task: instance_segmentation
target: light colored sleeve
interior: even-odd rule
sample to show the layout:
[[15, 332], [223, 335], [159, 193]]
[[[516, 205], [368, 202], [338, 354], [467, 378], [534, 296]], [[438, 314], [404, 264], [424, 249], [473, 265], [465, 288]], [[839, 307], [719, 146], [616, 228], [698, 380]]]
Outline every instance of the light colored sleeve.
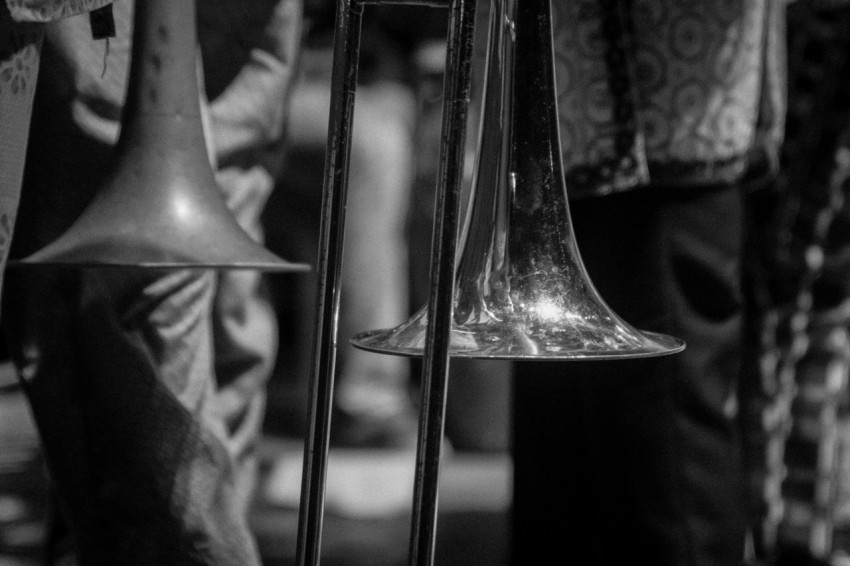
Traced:
[[[283, 135], [288, 95], [294, 77], [301, 36], [302, 16], [301, 0], [278, 0], [257, 41], [253, 42], [244, 65], [223, 91], [210, 101], [210, 110], [213, 126], [214, 145], [219, 160], [226, 161], [236, 156], [263, 150], [266, 146], [279, 142]], [[216, 65], [206, 65], [213, 73]]]
[[48, 22], [97, 9], [111, 3], [114, 0], [5, 0], [8, 9], [13, 19], [19, 22]]

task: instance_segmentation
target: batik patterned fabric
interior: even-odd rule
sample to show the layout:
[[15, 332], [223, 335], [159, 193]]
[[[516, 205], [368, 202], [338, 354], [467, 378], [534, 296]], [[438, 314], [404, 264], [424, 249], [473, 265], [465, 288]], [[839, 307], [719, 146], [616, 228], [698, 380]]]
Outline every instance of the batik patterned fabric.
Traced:
[[38, 24], [18, 24], [14, 22], [6, 5], [2, 4], [0, 8], [0, 132], [0, 229], [0, 283], [5, 266], [18, 206], [28, 134], [29, 121], [38, 70], [43, 31]]
[[41, 23], [80, 13], [106, 5], [113, 0], [6, 0], [0, 7], [0, 128], [2, 132], [0, 139], [0, 283], [8, 255], [9, 244], [17, 213], [33, 97], [38, 74], [43, 31]]
[[[775, 156], [782, 113], [781, 81], [783, 50], [764, 47], [779, 45], [776, 40], [782, 33], [783, 2], [731, 0], [704, 0], [696, 3], [678, 0], [579, 0], [571, 2], [554, 2], [556, 69], [563, 155], [571, 196], [621, 191], [651, 182], [655, 185], [673, 184], [712, 185], [737, 181], [745, 172], [749, 157], [762, 139], [769, 141], [768, 153]], [[761, 128], [773, 132], [767, 136], [758, 135]]]

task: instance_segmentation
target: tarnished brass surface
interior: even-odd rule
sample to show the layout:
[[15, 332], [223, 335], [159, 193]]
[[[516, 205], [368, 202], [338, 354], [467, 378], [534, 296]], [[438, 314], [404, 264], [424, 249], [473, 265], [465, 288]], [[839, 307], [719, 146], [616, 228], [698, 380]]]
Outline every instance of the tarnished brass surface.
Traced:
[[308, 271], [309, 265], [286, 262], [257, 243], [239, 226], [226, 205], [216, 183], [208, 155], [202, 126], [196, 68], [197, 41], [194, 1], [138, 0], [136, 4], [132, 60], [121, 132], [105, 183], [92, 202], [74, 224], [57, 240], [25, 259], [10, 263], [9, 267], [84, 266], [88, 267], [165, 268], [187, 267], [278, 271]]

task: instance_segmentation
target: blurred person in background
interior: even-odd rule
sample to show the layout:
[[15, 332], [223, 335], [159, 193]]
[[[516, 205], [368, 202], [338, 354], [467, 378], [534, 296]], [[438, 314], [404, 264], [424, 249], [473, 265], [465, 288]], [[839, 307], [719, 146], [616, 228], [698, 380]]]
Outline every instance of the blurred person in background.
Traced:
[[[8, 274], [3, 313], [10, 355], [14, 359], [40, 435], [54, 495], [47, 554], [49, 564], [182, 564], [246, 566], [260, 564], [256, 546], [246, 521], [255, 478], [257, 441], [265, 405], [265, 385], [275, 358], [277, 331], [275, 316], [259, 273], [198, 270], [144, 271], [109, 269], [73, 271], [23, 271]], [[119, 130], [132, 40], [133, 1], [117, 0], [98, 15], [114, 22], [114, 38], [94, 40], [92, 19], [86, 13], [47, 24], [33, 113], [21, 204], [12, 253], [16, 258], [28, 255], [60, 235], [83, 210], [101, 184]], [[197, 3], [198, 35], [202, 54], [208, 146], [222, 194], [239, 223], [253, 237], [261, 240], [260, 213], [279, 173], [288, 93], [300, 44], [302, 8], [300, 0], [266, 0], [248, 3], [226, 1]], [[80, 2], [57, 0], [50, 7], [67, 12]]]
[[[339, 351], [331, 432], [333, 447], [414, 449], [417, 431], [418, 361], [357, 350], [348, 340], [360, 331], [397, 326], [427, 300], [433, 197], [437, 180], [447, 24], [446, 10], [412, 6], [368, 6], [364, 12], [348, 194], [338, 343]], [[277, 191], [265, 215], [270, 244], [287, 256], [308, 262], [316, 256], [317, 246], [320, 174], [327, 136], [332, 58], [334, 3], [321, 0], [307, 2], [306, 19], [308, 23], [300, 73], [292, 96], [286, 190]], [[493, 451], [507, 449], [509, 366], [465, 360], [454, 362], [447, 418], [447, 434], [458, 448]], [[316, 278], [308, 276], [294, 280], [280, 280], [276, 293], [283, 320], [280, 380], [275, 380], [271, 400], [287, 418], [279, 420], [270, 413], [269, 430], [287, 435], [303, 435]], [[479, 69], [484, 65], [487, 5], [484, 1], [477, 11], [483, 32], [477, 45]]]
[[[381, 448], [411, 448], [416, 443], [416, 417], [412, 396], [409, 362], [403, 358], [371, 354], [355, 349], [347, 342], [358, 331], [397, 324], [408, 313], [407, 242], [405, 230], [412, 184], [416, 101], [408, 79], [409, 68], [403, 44], [382, 28], [370, 7], [364, 17], [346, 207], [345, 239], [338, 338], [339, 347], [331, 432], [333, 446]], [[323, 162], [329, 121], [334, 2], [316, 0], [307, 3], [305, 12], [306, 32], [299, 73], [291, 101], [286, 172], [291, 185], [278, 192], [265, 214], [270, 245], [284, 250], [285, 256], [313, 262], [317, 255]], [[302, 436], [306, 417], [306, 393], [309, 380], [314, 318], [316, 278], [311, 275], [291, 281], [281, 281], [276, 294], [282, 312], [284, 340], [278, 394], [271, 399], [285, 416], [282, 421], [269, 420], [269, 430], [293, 436]]]
[[783, 129], [785, 97], [784, 27], [786, 2], [767, 0], [698, 1], [636, 0], [628, 2], [554, 2], [555, 58], [564, 165], [576, 240], [591, 280], [611, 308], [635, 327], [683, 338], [687, 349], [675, 355], [636, 360], [517, 363], [515, 384], [513, 564], [545, 561], [551, 555], [580, 564], [605, 566], [638, 560], [656, 566], [739, 565], [744, 558], [746, 523], [745, 491], [738, 426], [737, 381], [743, 347], [743, 300], [741, 282], [745, 187], [775, 175]]
[[745, 362], [740, 386], [741, 418], [748, 485], [748, 519], [752, 532], [752, 551], [746, 563], [761, 566], [845, 565], [850, 557], [850, 459], [850, 430], [847, 416], [848, 382], [850, 378], [850, 330], [848, 326], [850, 209], [850, 4], [845, 1], [796, 1], [788, 8], [788, 110], [778, 178], [748, 196], [748, 236], [744, 276], [747, 312]]

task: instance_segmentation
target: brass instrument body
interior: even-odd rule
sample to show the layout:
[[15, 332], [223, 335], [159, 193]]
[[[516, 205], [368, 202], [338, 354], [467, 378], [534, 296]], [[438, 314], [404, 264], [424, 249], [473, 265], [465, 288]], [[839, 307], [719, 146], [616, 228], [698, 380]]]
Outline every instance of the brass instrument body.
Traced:
[[433, 564], [436, 526], [437, 482], [444, 403], [448, 371], [448, 322], [452, 307], [452, 295], [444, 290], [452, 283], [461, 182], [464, 164], [466, 119], [471, 87], [471, 64], [476, 0], [336, 0], [333, 66], [331, 82], [331, 102], [324, 172], [323, 194], [317, 268], [319, 280], [309, 394], [308, 429], [305, 441], [296, 561], [299, 566], [318, 564], [320, 557], [324, 492], [328, 456], [336, 351], [336, 340], [351, 135], [358, 69], [360, 36], [364, 4], [400, 4], [448, 8], [449, 18], [439, 175], [437, 182], [434, 235], [431, 265], [432, 292], [429, 308], [433, 312], [423, 374], [423, 397], [410, 544], [410, 564]]
[[28, 257], [9, 263], [9, 267], [108, 267], [154, 269], [188, 268], [247, 269], [290, 272], [308, 271], [309, 265], [287, 262], [255, 242], [239, 225], [225, 203], [214, 176], [204, 134], [198, 83], [196, 13], [195, 0], [136, 0], [134, 17], [134, 33], [126, 99], [121, 121], [121, 130], [105, 180], [93, 199], [73, 225], [55, 241]]
[[471, 63], [476, 0], [337, 0], [331, 101], [322, 208], [316, 326], [310, 389], [309, 425], [305, 448], [297, 556], [299, 566], [318, 564], [332, 401], [347, 178], [363, 4], [415, 4], [450, 8], [440, 150], [431, 253], [429, 303], [409, 321], [393, 329], [365, 331], [351, 339], [356, 347], [386, 354], [423, 357], [422, 389], [409, 555], [410, 565], [433, 565], [435, 550], [439, 470], [450, 356], [501, 359], [601, 359], [658, 356], [682, 351], [685, 343], [673, 337], [635, 330], [607, 307], [594, 288], [583, 267], [571, 228], [561, 157], [555, 87], [550, 0], [492, 0], [486, 91], [471, 206], [463, 231], [463, 253], [458, 257], [458, 230], [467, 114], [471, 89]]
[[[685, 344], [674, 337], [636, 330], [609, 308], [594, 287], [582, 263], [572, 229], [561, 157], [554, 71], [552, 35], [548, 1], [533, 7], [529, 1], [503, 0], [493, 2], [481, 127], [469, 211], [462, 238], [466, 241], [456, 266], [450, 356], [458, 357], [518, 360], [600, 359], [649, 357], [680, 352]], [[426, 342], [427, 308], [421, 309], [406, 322], [391, 330], [373, 330], [356, 335], [351, 342], [361, 349], [395, 355], [422, 356]]]

